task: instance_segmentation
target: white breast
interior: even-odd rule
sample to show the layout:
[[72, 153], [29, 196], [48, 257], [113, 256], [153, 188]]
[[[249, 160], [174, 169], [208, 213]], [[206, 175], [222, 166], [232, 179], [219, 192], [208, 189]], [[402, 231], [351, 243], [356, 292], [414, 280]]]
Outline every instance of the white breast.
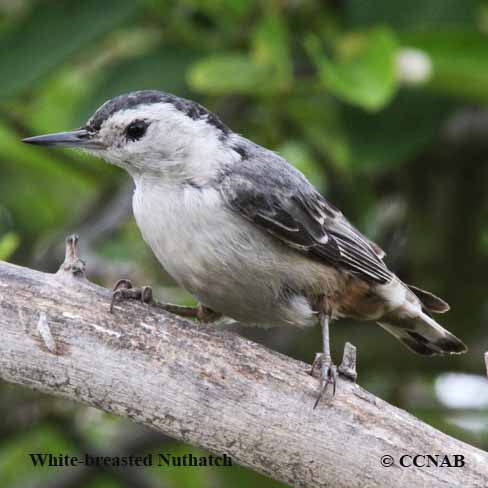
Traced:
[[169, 185], [145, 181], [136, 183], [133, 204], [135, 217], [144, 238], [168, 273], [183, 287], [192, 293], [199, 301], [213, 309], [242, 322], [255, 323], [286, 324], [305, 325], [314, 320], [310, 309], [303, 300], [285, 303], [280, 296], [284, 286], [301, 289], [313, 286], [308, 280], [317, 276], [316, 264], [278, 242], [272, 237], [225, 207], [218, 190], [208, 187], [200, 188], [187, 185]]
[[144, 238], [151, 247], [158, 259], [164, 267], [182, 286], [186, 287], [204, 273], [206, 252], [201, 246], [211, 238], [207, 213], [213, 209], [217, 211], [219, 204], [216, 192], [211, 190], [203, 192], [189, 185], [178, 187], [174, 185], [156, 184], [145, 182], [136, 186], [136, 190], [133, 198], [133, 207], [136, 220]]

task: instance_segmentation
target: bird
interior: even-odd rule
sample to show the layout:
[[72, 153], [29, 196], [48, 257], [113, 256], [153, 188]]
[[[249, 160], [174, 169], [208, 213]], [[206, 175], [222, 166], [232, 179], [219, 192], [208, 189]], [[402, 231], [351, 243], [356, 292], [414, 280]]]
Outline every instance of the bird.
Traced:
[[[22, 142], [46, 146], [63, 146], [81, 149], [127, 171], [134, 181], [133, 212], [142, 236], [166, 271], [199, 301], [199, 306], [193, 309], [168, 305], [168, 310], [210, 321], [225, 317], [245, 325], [299, 327], [306, 328], [319, 323], [322, 329], [322, 352], [317, 355], [312, 370], [319, 368], [320, 389], [314, 408], [331, 383], [335, 394], [337, 370], [331, 359], [329, 329], [330, 321], [345, 318], [375, 322], [415, 353], [425, 356], [462, 353], [467, 350], [466, 345], [432, 318], [432, 313], [445, 313], [450, 306], [434, 294], [403, 282], [385, 263], [385, 254], [381, 247], [365, 236], [290, 163], [278, 154], [251, 141], [231, 130], [219, 117], [196, 102], [156, 90], [142, 90], [116, 96], [98, 108], [84, 126], [75, 130], [25, 138]], [[114, 287], [118, 298], [141, 296], [126, 279]]]

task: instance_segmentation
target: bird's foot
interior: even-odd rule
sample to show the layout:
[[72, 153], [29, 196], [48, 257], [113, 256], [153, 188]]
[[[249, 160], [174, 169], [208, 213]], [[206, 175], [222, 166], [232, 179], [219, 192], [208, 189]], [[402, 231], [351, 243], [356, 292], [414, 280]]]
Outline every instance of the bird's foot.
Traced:
[[110, 312], [113, 313], [115, 303], [119, 303], [125, 300], [131, 299], [138, 300], [144, 303], [150, 304], [154, 303], [152, 289], [150, 286], [138, 287], [133, 287], [132, 282], [126, 279], [120, 279], [115, 284], [112, 291], [112, 297], [110, 307]]
[[317, 398], [313, 408], [315, 409], [330, 383], [332, 386], [332, 396], [334, 396], [336, 391], [337, 377], [337, 368], [330, 359], [326, 360], [323, 353], [317, 353], [312, 366], [310, 373], [312, 376], [316, 376], [319, 370], [320, 386], [320, 390]]
[[356, 347], [347, 341], [344, 348], [343, 358], [341, 363], [338, 368], [330, 361], [324, 361], [324, 353], [316, 353], [309, 375], [320, 378], [321, 385], [320, 392], [314, 406], [315, 409], [324, 393], [329, 383], [332, 384], [333, 389], [332, 394], [335, 395], [337, 379], [338, 375], [346, 378], [354, 383], [356, 383], [358, 377], [356, 367]]
[[191, 307], [165, 303], [156, 302], [153, 298], [152, 288], [150, 286], [138, 287], [133, 287], [131, 281], [126, 279], [122, 279], [117, 281], [113, 289], [110, 311], [113, 314], [114, 304], [130, 299], [138, 300], [142, 302], [182, 317], [191, 318], [195, 318], [201, 322], [208, 323], [212, 322], [220, 318], [220, 314], [201, 304], [196, 307]]
[[221, 317], [221, 314], [201, 304], [196, 307], [192, 307], [176, 305], [172, 304], [160, 303], [155, 303], [155, 306], [166, 311], [182, 317], [198, 319], [197, 320], [204, 323], [209, 323], [213, 322], [217, 320]]
[[222, 317], [222, 314], [211, 309], [201, 304], [200, 304], [196, 307], [197, 309], [197, 319], [201, 322], [205, 323], [209, 323], [214, 322]]

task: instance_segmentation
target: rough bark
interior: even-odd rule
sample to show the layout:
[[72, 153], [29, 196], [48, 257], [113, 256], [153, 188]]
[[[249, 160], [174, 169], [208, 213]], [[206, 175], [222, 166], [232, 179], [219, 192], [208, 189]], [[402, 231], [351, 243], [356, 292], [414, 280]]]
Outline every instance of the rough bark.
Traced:
[[[488, 454], [444, 434], [341, 377], [335, 397], [326, 396], [314, 411], [313, 406], [319, 387], [318, 380], [309, 376], [310, 366], [284, 356], [227, 331], [194, 323], [136, 302], [116, 304], [114, 314], [109, 313], [110, 291], [84, 280], [83, 263], [71, 254], [57, 275], [48, 274], [0, 262], [0, 377], [7, 381], [27, 386], [46, 393], [71, 399], [132, 419], [183, 441], [231, 456], [234, 461], [297, 487], [332, 487], [336, 488], [465, 486], [484, 488], [488, 485]], [[465, 467], [399, 467], [399, 456], [417, 454], [464, 456]], [[381, 466], [384, 455], [393, 455], [395, 466]]]

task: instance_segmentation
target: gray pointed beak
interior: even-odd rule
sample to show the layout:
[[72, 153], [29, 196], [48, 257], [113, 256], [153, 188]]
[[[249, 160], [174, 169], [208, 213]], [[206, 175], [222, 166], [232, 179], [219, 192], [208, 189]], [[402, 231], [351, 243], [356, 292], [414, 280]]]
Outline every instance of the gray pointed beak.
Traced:
[[50, 146], [73, 147], [92, 149], [101, 149], [103, 146], [94, 139], [94, 134], [85, 129], [78, 129], [72, 131], [55, 133], [51, 134], [36, 136], [22, 139], [22, 142], [37, 145]]

